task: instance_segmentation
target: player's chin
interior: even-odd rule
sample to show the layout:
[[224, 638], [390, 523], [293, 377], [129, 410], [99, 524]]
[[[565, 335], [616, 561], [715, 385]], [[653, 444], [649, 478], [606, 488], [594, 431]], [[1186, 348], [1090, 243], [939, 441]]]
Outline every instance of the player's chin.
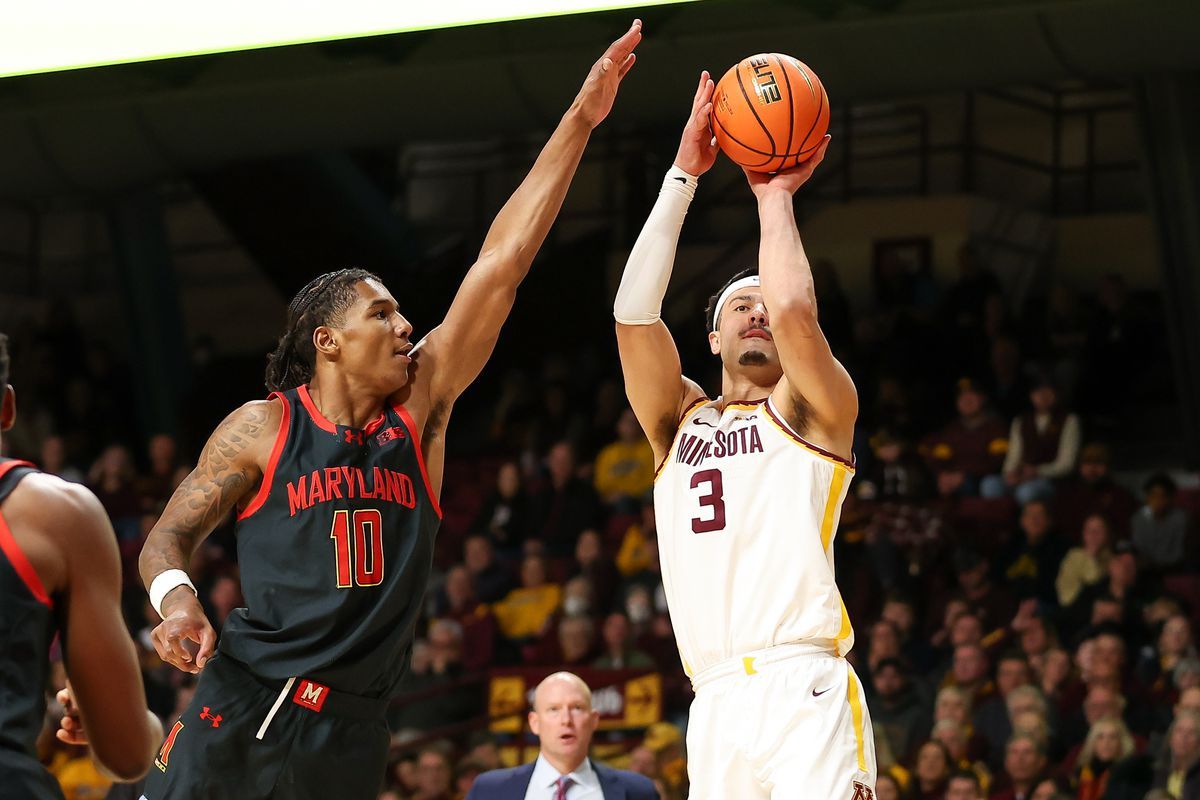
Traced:
[[775, 354], [772, 352], [768, 353], [767, 348], [759, 347], [751, 347], [741, 352], [738, 357], [738, 364], [741, 366], [756, 367], [766, 366], [773, 363]]

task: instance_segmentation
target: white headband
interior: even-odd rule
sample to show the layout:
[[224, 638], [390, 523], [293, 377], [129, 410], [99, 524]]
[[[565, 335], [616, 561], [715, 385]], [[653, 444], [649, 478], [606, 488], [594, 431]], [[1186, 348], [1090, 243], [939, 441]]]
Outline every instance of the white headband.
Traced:
[[738, 280], [731, 284], [723, 291], [718, 300], [714, 312], [713, 331], [717, 331], [719, 327], [720, 314], [726, 302], [736, 291], [750, 287], [760, 287], [760, 277], [757, 275], [752, 275]]

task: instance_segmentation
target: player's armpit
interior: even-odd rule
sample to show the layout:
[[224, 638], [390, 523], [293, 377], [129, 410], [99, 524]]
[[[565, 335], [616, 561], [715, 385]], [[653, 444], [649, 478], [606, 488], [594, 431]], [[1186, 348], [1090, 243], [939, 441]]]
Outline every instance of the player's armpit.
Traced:
[[258, 486], [281, 420], [281, 404], [276, 401], [254, 401], [234, 411], [218, 426], [204, 447], [196, 467], [173, 493], [162, 515], [150, 533], [139, 558], [139, 570], [147, 589], [155, 576], [168, 569], [186, 570], [194, 550], [239, 502], [251, 496]]
[[703, 389], [682, 375], [680, 358], [671, 334], [663, 322], [659, 320], [650, 325], [627, 325], [617, 322], [616, 330], [626, 393], [635, 414], [654, 450], [656, 463], [664, 459], [671, 447], [682, 410], [704, 396]]

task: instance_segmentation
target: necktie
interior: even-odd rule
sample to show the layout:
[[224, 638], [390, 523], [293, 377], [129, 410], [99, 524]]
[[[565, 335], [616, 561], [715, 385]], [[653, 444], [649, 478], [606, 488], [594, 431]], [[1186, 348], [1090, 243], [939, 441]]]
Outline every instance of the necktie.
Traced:
[[568, 788], [575, 782], [570, 776], [561, 776], [556, 783], [557, 789], [553, 800], [566, 800]]

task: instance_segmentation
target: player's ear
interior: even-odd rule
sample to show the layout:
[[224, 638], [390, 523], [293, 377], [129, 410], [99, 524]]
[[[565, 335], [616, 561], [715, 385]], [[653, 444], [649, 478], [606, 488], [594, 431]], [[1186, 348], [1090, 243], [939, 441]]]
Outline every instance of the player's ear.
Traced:
[[535, 735], [539, 735], [540, 733], [539, 729], [540, 725], [537, 713], [531, 710], [528, 714], [528, 719], [530, 730]]
[[313, 344], [318, 353], [322, 353], [328, 356], [336, 355], [339, 349], [339, 345], [334, 328], [326, 326], [318, 326], [313, 333]]
[[720, 336], [719, 332], [714, 331], [708, 333], [708, 339], [711, 353], [715, 355], [719, 355], [721, 351], [720, 348]]
[[5, 385], [3, 391], [3, 397], [0, 403], [0, 431], [7, 431], [11, 429], [15, 423], [16, 413], [16, 400], [15, 391], [11, 385]]

